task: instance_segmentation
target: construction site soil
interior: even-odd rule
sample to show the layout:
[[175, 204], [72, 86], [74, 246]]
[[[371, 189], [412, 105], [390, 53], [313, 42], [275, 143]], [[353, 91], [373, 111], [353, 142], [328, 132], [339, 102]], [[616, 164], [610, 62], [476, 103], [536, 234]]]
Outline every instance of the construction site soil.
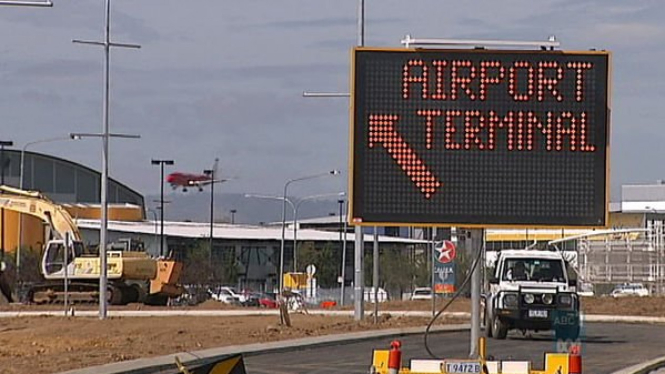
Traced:
[[[119, 361], [215, 347], [281, 340], [367, 330], [417, 326], [425, 326], [428, 318], [404, 318], [388, 315], [380, 317], [380, 324], [374, 325], [370, 320], [360, 323], [355, 322], [349, 317], [338, 317], [296, 314], [292, 318], [292, 327], [279, 326], [279, 316], [189, 317], [184, 316], [111, 318], [101, 321], [96, 318], [39, 316], [35, 317], [0, 318], [0, 374], [34, 373], [55, 373], [67, 370]], [[583, 312], [590, 314], [665, 316], [665, 298], [648, 297], [644, 298], [583, 298]], [[163, 308], [132, 305], [111, 308], [111, 310], [184, 309], [202, 310], [211, 309], [241, 309], [211, 301], [196, 306]], [[431, 310], [431, 301], [386, 302], [380, 305], [380, 310]], [[2, 305], [0, 311], [42, 311], [58, 309], [54, 306]], [[454, 301], [449, 312], [468, 312], [470, 308], [468, 298]], [[93, 305], [81, 305], [76, 310], [97, 308]], [[450, 323], [454, 321], [446, 319], [439, 323]]]

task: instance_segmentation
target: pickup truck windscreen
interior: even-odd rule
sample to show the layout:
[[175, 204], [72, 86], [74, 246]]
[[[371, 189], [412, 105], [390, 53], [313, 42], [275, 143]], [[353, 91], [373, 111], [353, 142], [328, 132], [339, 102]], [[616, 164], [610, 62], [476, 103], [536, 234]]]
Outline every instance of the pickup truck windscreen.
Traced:
[[561, 260], [548, 259], [514, 258], [516, 259], [507, 259], [504, 264], [503, 269], [502, 280], [511, 281], [525, 281], [548, 282], [565, 282], [565, 278]]

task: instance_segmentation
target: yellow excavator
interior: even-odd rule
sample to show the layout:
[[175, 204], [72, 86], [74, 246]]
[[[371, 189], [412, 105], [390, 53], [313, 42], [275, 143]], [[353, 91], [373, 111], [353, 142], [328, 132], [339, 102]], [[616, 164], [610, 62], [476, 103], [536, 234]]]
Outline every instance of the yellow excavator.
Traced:
[[[0, 206], [5, 209], [39, 218], [46, 224], [50, 232], [43, 251], [40, 269], [46, 282], [34, 285], [28, 290], [28, 301], [33, 303], [56, 302], [64, 298], [64, 279], [68, 279], [68, 292], [69, 300], [81, 302], [96, 302], [99, 294], [100, 261], [98, 250], [90, 251], [86, 249], [77, 226], [68, 211], [39, 192], [22, 190], [6, 186], [0, 186]], [[180, 296], [184, 290], [178, 285], [183, 263], [167, 259], [156, 259], [143, 252], [107, 250], [108, 302], [113, 305], [121, 305], [134, 302], [156, 305], [166, 305], [169, 298]]]

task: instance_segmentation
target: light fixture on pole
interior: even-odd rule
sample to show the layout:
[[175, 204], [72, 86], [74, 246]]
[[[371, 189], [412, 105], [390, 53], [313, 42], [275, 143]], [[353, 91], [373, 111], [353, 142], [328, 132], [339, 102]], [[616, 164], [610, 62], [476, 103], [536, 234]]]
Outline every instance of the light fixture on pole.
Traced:
[[151, 162], [152, 165], [160, 165], [160, 253], [160, 257], [164, 257], [164, 165], [174, 165], [174, 160], [152, 159]]
[[285, 223], [286, 207], [288, 186], [292, 183], [300, 181], [308, 180], [322, 177], [332, 175], [339, 175], [340, 171], [335, 169], [325, 173], [316, 174], [289, 180], [285, 183], [283, 193], [282, 221], [281, 243], [280, 248], [279, 290], [281, 296], [283, 292], [283, 279], [284, 255], [285, 233]]
[[1, 2], [0, 0], [0, 5], [15, 6], [37, 7], [52, 7], [53, 3], [50, 1], [45, 1], [41, 2], [37, 1], [18, 1], [6, 0], [2, 0]]
[[[5, 147], [13, 147], [13, 141], [8, 141], [0, 140], [0, 185], [5, 186], [5, 170], [7, 166], [5, 159]], [[1, 229], [0, 250], [0, 261], [4, 261], [5, 251], [5, 212], [4, 208], [0, 208], [0, 214], [1, 224], [0, 231]]]
[[309, 196], [299, 199], [295, 205], [294, 209], [293, 220], [293, 271], [297, 273], [297, 236], [298, 222], [297, 218], [300, 205], [304, 202], [327, 197], [338, 196], [346, 196], [345, 192], [340, 192], [338, 193], [332, 193], [315, 195]]

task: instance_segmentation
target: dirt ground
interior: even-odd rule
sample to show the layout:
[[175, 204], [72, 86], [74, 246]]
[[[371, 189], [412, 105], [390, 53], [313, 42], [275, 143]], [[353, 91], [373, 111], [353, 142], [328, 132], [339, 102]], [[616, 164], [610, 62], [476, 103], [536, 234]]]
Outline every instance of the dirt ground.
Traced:
[[391, 328], [426, 325], [428, 321], [423, 318], [411, 318], [383, 317], [377, 326], [369, 322], [357, 323], [348, 317], [330, 317], [297, 314], [292, 316], [292, 327], [279, 326], [279, 316], [247, 317], [162, 317], [112, 318], [102, 321], [94, 318], [38, 317], [0, 318], [0, 373], [7, 374], [30, 373], [54, 373], [71, 369], [119, 361], [215, 347], [299, 338], [304, 337], [351, 332], [379, 328]]
[[[103, 321], [92, 318], [38, 317], [0, 318], [0, 374], [37, 373], [53, 373], [76, 368], [138, 358], [223, 346], [280, 340], [381, 328], [389, 328], [426, 325], [428, 318], [411, 318], [387, 317], [377, 326], [367, 322], [357, 324], [349, 317], [331, 317], [295, 314], [292, 328], [281, 327], [277, 316], [235, 317], [155, 317], [113, 318]], [[665, 297], [617, 298], [582, 298], [582, 311], [588, 314], [636, 315], [665, 317]], [[400, 301], [380, 304], [380, 310], [431, 310], [431, 301]], [[193, 307], [173, 307], [165, 309], [238, 309], [242, 307], [228, 306], [212, 300]], [[0, 310], [55, 310], [57, 306], [3, 305]], [[470, 306], [468, 298], [455, 301], [448, 310], [452, 312], [469, 312]], [[135, 304], [111, 309], [137, 310], [162, 309]], [[96, 309], [96, 305], [79, 305], [76, 310]], [[373, 304], [367, 304], [367, 310], [373, 310]], [[437, 307], [443, 306], [443, 302], [439, 301]], [[452, 323], [449, 319], [440, 323]]]
[[[581, 304], [582, 312], [586, 314], [627, 315], [665, 317], [665, 297], [625, 297], [621, 298], [603, 297], [581, 297]], [[427, 311], [432, 309], [432, 301], [393, 301], [380, 305], [380, 310], [423, 310]], [[455, 300], [446, 311], [453, 312], [470, 312], [470, 299], [459, 298]], [[436, 310], [440, 309], [449, 300], [446, 299], [437, 301]], [[373, 310], [372, 304], [369, 304], [368, 309]]]

